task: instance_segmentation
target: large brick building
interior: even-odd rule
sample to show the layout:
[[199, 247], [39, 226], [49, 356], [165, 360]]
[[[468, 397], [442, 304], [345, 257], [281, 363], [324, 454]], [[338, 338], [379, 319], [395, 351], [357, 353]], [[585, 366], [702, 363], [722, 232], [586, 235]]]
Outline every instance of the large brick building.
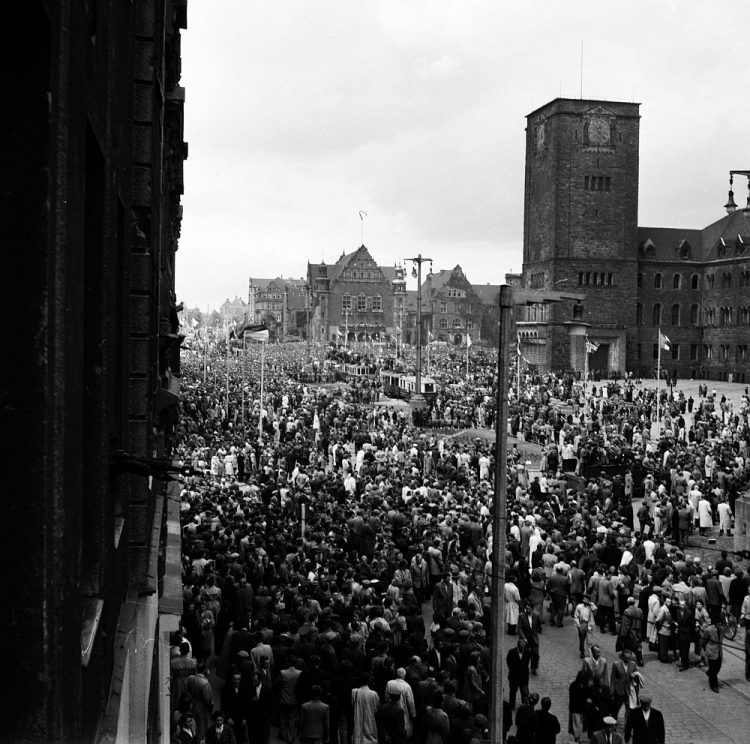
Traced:
[[353, 252], [342, 255], [336, 263], [330, 266], [322, 262], [318, 264], [308, 264], [307, 280], [312, 296], [311, 339], [320, 342], [367, 342], [396, 342], [400, 328], [399, 319], [405, 316], [405, 301], [406, 295], [404, 270], [399, 267], [378, 266], [366, 246], [362, 245]]
[[178, 415], [181, 341], [174, 284], [183, 188], [183, 112], [184, 92], [180, 85], [180, 30], [186, 27], [186, 0], [98, 1], [94, 3], [31, 0], [16, 7], [13, 23], [3, 23], [3, 50], [15, 64], [5, 83], [0, 175], [3, 197], [4, 299], [14, 318], [3, 325], [2, 426], [6, 439], [0, 548], [4, 573], [4, 608], [0, 616], [5, 672], [0, 692], [3, 742], [151, 742], [169, 739], [169, 631], [177, 628], [182, 609], [178, 491], [171, 494], [144, 457], [170, 462], [171, 435]]
[[[639, 127], [639, 104], [575, 99], [555, 99], [527, 116], [523, 265], [522, 286], [541, 291], [567, 289], [585, 293], [585, 320], [589, 323], [588, 338], [598, 349], [588, 359], [589, 369], [653, 375], [659, 328], [671, 339], [672, 350], [662, 353], [662, 368], [670, 374], [721, 379], [730, 374], [730, 362], [746, 359], [750, 333], [742, 290], [747, 288], [750, 265], [748, 211], [729, 208], [730, 214], [703, 230], [638, 227]], [[585, 338], [568, 336], [566, 323], [572, 316], [571, 301], [549, 305], [535, 304], [523, 308], [516, 320], [524, 357], [534, 364], [551, 369], [584, 368]]]

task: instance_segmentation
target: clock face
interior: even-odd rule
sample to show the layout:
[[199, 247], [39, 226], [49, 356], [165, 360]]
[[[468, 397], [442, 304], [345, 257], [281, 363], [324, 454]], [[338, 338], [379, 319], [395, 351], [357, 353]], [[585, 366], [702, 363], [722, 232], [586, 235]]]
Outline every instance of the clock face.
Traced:
[[590, 143], [596, 145], [608, 145], [610, 140], [610, 126], [609, 121], [603, 118], [598, 117], [590, 119], [588, 130], [588, 138]]
[[545, 148], [546, 142], [546, 136], [545, 127], [544, 123], [540, 123], [537, 127], [536, 132], [536, 144], [537, 150], [541, 150]]

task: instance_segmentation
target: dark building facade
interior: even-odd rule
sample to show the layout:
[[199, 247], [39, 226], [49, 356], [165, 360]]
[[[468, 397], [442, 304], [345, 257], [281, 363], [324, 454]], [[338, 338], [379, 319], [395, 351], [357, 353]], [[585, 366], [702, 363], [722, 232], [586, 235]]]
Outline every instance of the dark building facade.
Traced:
[[[550, 304], [532, 304], [520, 310], [516, 318], [523, 356], [533, 364], [546, 369], [584, 369], [586, 361], [590, 370], [652, 376], [656, 372], [659, 328], [672, 341], [672, 348], [660, 355], [663, 374], [724, 379], [733, 372], [726, 364], [746, 358], [750, 329], [743, 320], [747, 314], [743, 291], [748, 285], [748, 211], [728, 205], [729, 215], [703, 230], [638, 227], [639, 129], [639, 104], [591, 100], [556, 99], [527, 115], [526, 160], [522, 286], [533, 291], [568, 290], [585, 293], [585, 320], [589, 325], [587, 337], [569, 337], [565, 323], [572, 317], [572, 301]], [[586, 338], [597, 349], [585, 359]]]
[[179, 542], [178, 516], [165, 481], [150, 478], [169, 455], [171, 435], [178, 413], [180, 337], [174, 288], [175, 256], [181, 221], [184, 98], [180, 80], [180, 29], [186, 27], [186, 0], [100, 1], [93, 3], [32, 1], [18, 6], [14, 22], [3, 24], [3, 48], [14, 66], [7, 79], [0, 153], [3, 205], [0, 215], [5, 252], [4, 298], [13, 320], [3, 324], [2, 410], [8, 457], [0, 547], [6, 571], [4, 611], [0, 615], [6, 673], [0, 693], [0, 718], [5, 742], [157, 741], [168, 734], [169, 632], [181, 612]]

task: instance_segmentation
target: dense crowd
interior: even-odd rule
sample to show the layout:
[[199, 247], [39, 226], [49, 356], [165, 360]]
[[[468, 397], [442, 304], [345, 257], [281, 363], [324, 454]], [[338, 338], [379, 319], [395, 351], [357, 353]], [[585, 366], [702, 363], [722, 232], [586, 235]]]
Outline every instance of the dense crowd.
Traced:
[[[175, 741], [268, 743], [273, 728], [283, 742], [466, 744], [487, 740], [490, 667], [492, 543], [496, 353], [472, 349], [466, 374], [466, 355], [443, 348], [432, 354], [430, 373], [439, 383], [426, 426], [415, 426], [408, 407], [390, 404], [373, 381], [320, 385], [309, 379], [331, 379], [335, 365], [356, 360], [379, 370], [413, 363], [378, 349], [353, 353], [315, 348], [315, 376], [310, 378], [303, 345], [276, 345], [241, 356], [219, 346], [184, 360], [182, 415], [176, 431], [176, 456], [200, 474], [184, 480], [181, 496], [184, 606], [181, 632], [174, 637], [172, 697]], [[688, 555], [690, 540], [707, 532], [731, 533], [734, 500], [748, 483], [748, 398], [738, 409], [707, 391], [697, 402], [664, 388], [661, 399], [634, 380], [587, 381], [562, 373], [520, 376], [510, 395], [509, 434], [542, 448], [538, 477], [515, 445], [509, 452], [504, 602], [507, 690], [503, 734], [520, 742], [554, 742], [562, 727], [552, 704], [576, 742], [614, 731], [623, 708], [625, 741], [664, 741], [664, 724], [642, 687], [643, 645], [684, 669], [705, 663], [712, 688], [718, 692], [726, 614], [750, 624], [749, 574], [725, 555], [711, 567]], [[582, 663], [567, 700], [552, 700], [529, 681], [538, 674], [541, 625], [575, 627]], [[594, 627], [616, 635], [620, 659], [610, 664], [592, 640]], [[651, 437], [658, 418], [662, 436]]]

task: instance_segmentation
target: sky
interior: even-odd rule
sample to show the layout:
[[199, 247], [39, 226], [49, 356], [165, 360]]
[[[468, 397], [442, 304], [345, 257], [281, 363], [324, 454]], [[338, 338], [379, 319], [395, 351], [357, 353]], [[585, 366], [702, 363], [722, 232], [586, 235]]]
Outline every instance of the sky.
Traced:
[[[188, 29], [182, 32], [182, 86], [186, 88], [185, 139], [189, 144], [176, 275], [178, 301], [212, 311], [227, 299], [247, 298], [248, 278], [305, 277], [308, 261], [333, 263], [363, 243], [380, 265], [411, 264], [406, 259], [420, 255], [431, 259], [434, 272], [460, 265], [471, 282], [502, 284], [506, 273], [521, 271], [526, 114], [558, 97], [630, 101], [641, 103], [639, 226], [701, 228], [723, 217], [730, 169], [748, 169], [746, 52], [747, 6], [739, 0], [708, 3], [685, 0], [542, 0], [510, 3], [505, 0], [265, 0], [197, 0], [189, 4]], [[735, 179], [735, 200], [743, 207], [748, 194], [745, 179]]]

